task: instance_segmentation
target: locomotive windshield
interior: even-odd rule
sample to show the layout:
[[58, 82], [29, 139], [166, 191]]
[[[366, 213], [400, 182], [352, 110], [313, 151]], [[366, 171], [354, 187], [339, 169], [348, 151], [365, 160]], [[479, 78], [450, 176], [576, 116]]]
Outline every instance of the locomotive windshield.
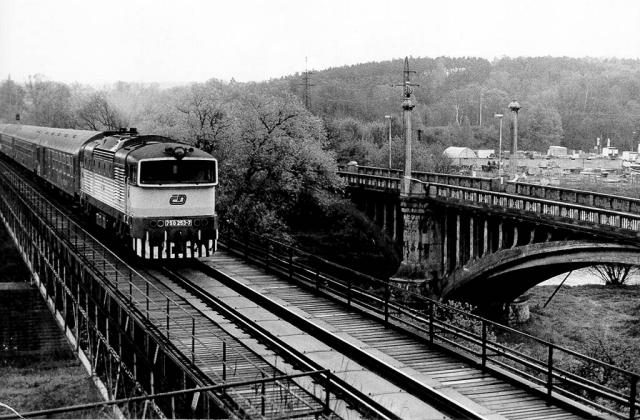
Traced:
[[140, 172], [139, 183], [146, 185], [189, 184], [216, 183], [216, 162], [213, 160], [197, 160], [185, 159], [181, 160], [171, 159], [169, 160], [160, 160], [144, 161], [140, 162]]

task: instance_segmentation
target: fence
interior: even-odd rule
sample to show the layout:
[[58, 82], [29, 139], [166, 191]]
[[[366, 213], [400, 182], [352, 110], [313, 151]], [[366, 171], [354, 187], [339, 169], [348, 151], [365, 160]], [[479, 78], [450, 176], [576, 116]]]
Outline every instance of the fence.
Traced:
[[[500, 369], [518, 377], [523, 381], [549, 396], [562, 396], [621, 418], [636, 419], [639, 411], [638, 390], [639, 375], [600, 361], [465, 311], [392, 285], [388, 282], [355, 271], [315, 256], [283, 243], [256, 235], [241, 237], [224, 234], [221, 244], [236, 253], [282, 275], [323, 293], [328, 293], [344, 301], [347, 305], [357, 307], [375, 315], [386, 323], [392, 323], [417, 333], [431, 343], [437, 343], [451, 349], [487, 369]], [[535, 354], [512, 348], [498, 341], [497, 337], [508, 333], [517, 340], [543, 350]], [[599, 376], [615, 377], [616, 389], [595, 380]], [[589, 378], [584, 372], [591, 372]]]

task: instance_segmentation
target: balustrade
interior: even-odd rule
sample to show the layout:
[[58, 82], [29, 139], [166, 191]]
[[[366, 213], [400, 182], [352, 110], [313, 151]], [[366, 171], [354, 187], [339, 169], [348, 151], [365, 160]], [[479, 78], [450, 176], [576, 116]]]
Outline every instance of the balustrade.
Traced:
[[555, 201], [533, 197], [524, 197], [519, 195], [490, 191], [479, 191], [475, 189], [459, 186], [444, 184], [437, 184], [431, 183], [429, 190], [429, 196], [433, 198], [461, 200], [476, 204], [499, 206], [509, 210], [516, 210], [548, 216], [558, 217], [634, 231], [640, 231], [640, 214], [636, 214], [614, 210], [589, 207], [569, 202]]

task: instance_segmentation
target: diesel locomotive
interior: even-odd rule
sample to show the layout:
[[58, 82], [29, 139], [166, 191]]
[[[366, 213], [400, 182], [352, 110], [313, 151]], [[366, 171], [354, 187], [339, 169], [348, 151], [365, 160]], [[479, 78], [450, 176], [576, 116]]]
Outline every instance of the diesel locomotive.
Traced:
[[115, 131], [91, 131], [42, 127], [14, 124], [0, 124], [0, 152], [24, 167], [62, 193], [77, 202], [82, 211], [97, 225], [126, 241], [136, 255], [145, 259], [183, 259], [209, 256], [216, 250], [218, 233], [215, 209], [215, 191], [217, 183], [217, 160], [207, 153], [162, 136], [139, 134], [134, 128]]

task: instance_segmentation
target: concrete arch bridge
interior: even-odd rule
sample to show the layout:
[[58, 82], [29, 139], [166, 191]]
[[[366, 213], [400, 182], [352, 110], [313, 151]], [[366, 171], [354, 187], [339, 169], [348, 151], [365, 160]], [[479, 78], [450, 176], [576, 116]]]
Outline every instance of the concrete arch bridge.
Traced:
[[560, 273], [600, 263], [640, 264], [640, 199], [539, 185], [508, 182], [503, 184], [497, 179], [416, 172], [412, 174], [409, 191], [401, 191], [401, 171], [366, 167], [344, 167], [338, 172], [347, 183], [347, 190], [352, 200], [395, 240], [402, 249], [403, 261], [398, 274], [409, 283], [420, 284], [433, 294], [446, 298], [460, 298], [480, 305], [495, 302], [509, 302], [533, 286]]

